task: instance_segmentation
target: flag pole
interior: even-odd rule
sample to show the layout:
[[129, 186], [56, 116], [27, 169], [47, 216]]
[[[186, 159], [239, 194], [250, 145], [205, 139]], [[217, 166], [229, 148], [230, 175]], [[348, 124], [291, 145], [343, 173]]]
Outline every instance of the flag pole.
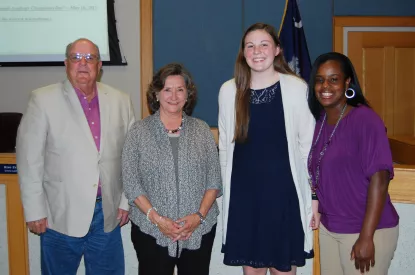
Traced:
[[290, 0], [286, 0], [284, 11], [280, 25], [279, 32], [278, 31], [278, 35], [279, 37], [282, 29], [283, 23], [285, 19], [288, 6], [288, 4]]

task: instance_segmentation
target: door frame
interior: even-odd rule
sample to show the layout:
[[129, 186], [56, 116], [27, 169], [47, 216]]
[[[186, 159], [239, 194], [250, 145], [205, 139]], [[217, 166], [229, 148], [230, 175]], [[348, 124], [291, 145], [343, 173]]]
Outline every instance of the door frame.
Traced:
[[153, 0], [140, 0], [140, 73], [141, 87], [140, 91], [141, 111], [141, 118], [145, 118], [150, 114], [149, 109], [147, 105], [146, 92], [148, 86], [151, 81], [153, 74]]
[[352, 30], [371, 31], [386, 31], [390, 28], [394, 30], [405, 30], [405, 28], [411, 28], [415, 27], [415, 17], [408, 17], [410, 16], [402, 17], [380, 16], [333, 16], [333, 50], [336, 52], [343, 53], [347, 56], [347, 44], [345, 47], [345, 41], [344, 37], [347, 36], [347, 32]]

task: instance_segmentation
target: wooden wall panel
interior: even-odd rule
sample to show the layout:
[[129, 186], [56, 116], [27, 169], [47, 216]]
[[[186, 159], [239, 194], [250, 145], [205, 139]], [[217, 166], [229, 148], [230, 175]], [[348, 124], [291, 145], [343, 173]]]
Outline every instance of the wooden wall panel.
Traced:
[[392, 32], [390, 31], [370, 31], [364, 30], [360, 31], [356, 29], [347, 33], [347, 54], [353, 63], [364, 93], [373, 108], [384, 121], [387, 128], [389, 136], [415, 136], [415, 64], [415, 32], [403, 31]]
[[386, 99], [384, 83], [385, 60], [384, 49], [382, 48], [363, 48], [362, 69], [362, 78], [360, 79], [362, 88], [373, 109], [380, 115], [382, 119], [385, 119], [387, 106], [385, 101]]
[[385, 52], [384, 62], [385, 60], [384, 69], [384, 77], [385, 77], [383, 82], [384, 86], [385, 100], [384, 105], [385, 103], [384, 110], [383, 119], [387, 128], [388, 135], [393, 135], [394, 131], [394, 108], [390, 108], [390, 106], [394, 106], [394, 92], [396, 88], [396, 81], [394, 76], [395, 74], [395, 51], [394, 47], [385, 47]]
[[395, 48], [395, 70], [396, 88], [394, 92], [394, 102], [393, 106], [394, 112], [394, 135], [405, 135], [414, 136], [414, 118], [415, 114], [414, 79], [415, 72], [414, 67], [414, 56], [415, 52], [414, 48]]
[[[382, 31], [370, 32], [364, 31], [366, 32], [356, 32], [362, 34], [363, 34], [361, 38], [361, 42], [363, 46], [380, 47], [392, 46], [397, 47], [407, 47], [413, 45], [415, 41], [415, 37], [414, 32], [410, 32], [398, 31], [394, 32], [388, 31]], [[351, 40], [350, 36], [353, 32], [349, 34], [349, 38], [348, 40], [349, 44], [353, 44], [355, 42]]]
[[147, 103], [146, 93], [148, 85], [151, 81], [153, 74], [153, 0], [141, 0], [140, 3], [140, 63], [140, 75], [141, 87], [140, 91], [141, 103], [141, 120], [149, 115], [149, 111]]
[[413, 136], [390, 136], [389, 138], [389, 142], [393, 157], [393, 161], [398, 164], [415, 165], [415, 137]]
[[395, 175], [393, 180], [390, 183], [389, 188], [389, 192], [391, 199], [393, 203], [406, 203], [415, 204], [415, 165], [394, 165], [394, 171]]
[[360, 81], [362, 81], [363, 71], [363, 51], [364, 47], [362, 43], [362, 36], [365, 34], [361, 32], [350, 32], [348, 35], [348, 41], [353, 41], [353, 43], [348, 43], [348, 56], [351, 60], [355, 68], [355, 69]]

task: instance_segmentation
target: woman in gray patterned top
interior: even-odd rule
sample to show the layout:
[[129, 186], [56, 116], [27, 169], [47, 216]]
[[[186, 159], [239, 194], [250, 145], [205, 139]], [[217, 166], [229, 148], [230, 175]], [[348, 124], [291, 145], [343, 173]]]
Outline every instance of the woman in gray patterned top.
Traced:
[[219, 213], [216, 199], [222, 192], [218, 152], [210, 129], [206, 123], [190, 116], [196, 101], [196, 88], [189, 73], [179, 64], [167, 64], [155, 74], [147, 92], [147, 101], [152, 115], [140, 121], [135, 122], [128, 135], [124, 147], [122, 158], [122, 170], [125, 194], [132, 206], [130, 210], [130, 218], [132, 222], [131, 236], [139, 263], [139, 275], [152, 274], [171, 275], [176, 265], [180, 274], [208, 274], [212, 248], [216, 230], [217, 217]]

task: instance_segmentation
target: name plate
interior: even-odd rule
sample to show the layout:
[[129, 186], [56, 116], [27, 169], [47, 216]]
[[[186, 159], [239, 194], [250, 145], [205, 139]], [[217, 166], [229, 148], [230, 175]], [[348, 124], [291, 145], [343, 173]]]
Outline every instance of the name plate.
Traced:
[[17, 174], [17, 168], [15, 164], [0, 164], [0, 174]]

